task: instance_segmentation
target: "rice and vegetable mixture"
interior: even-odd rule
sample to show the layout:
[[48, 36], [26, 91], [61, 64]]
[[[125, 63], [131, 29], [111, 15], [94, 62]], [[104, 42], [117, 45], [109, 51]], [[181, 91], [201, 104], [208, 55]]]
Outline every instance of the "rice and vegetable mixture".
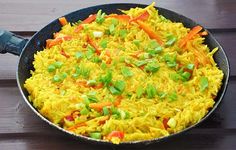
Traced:
[[144, 140], [163, 137], [180, 131], [200, 121], [214, 104], [214, 100], [222, 83], [223, 73], [217, 66], [213, 59], [213, 55], [218, 48], [211, 50], [204, 43], [204, 38], [208, 33], [202, 30], [202, 26], [197, 26], [191, 29], [184, 27], [182, 23], [172, 22], [159, 14], [153, 4], [145, 8], [132, 8], [123, 12], [123, 14], [105, 14], [101, 9], [95, 14], [91, 14], [87, 19], [74, 23], [68, 23], [65, 17], [58, 19], [62, 25], [61, 31], [55, 33], [53, 39], [48, 39], [46, 47], [43, 51], [39, 51], [34, 57], [35, 59], [33, 63], [35, 70], [31, 72], [32, 76], [25, 81], [25, 87], [29, 93], [29, 99], [42, 115], [54, 123], [75, 134], [86, 136], [96, 139], [106, 140], [116, 144], [122, 142]]

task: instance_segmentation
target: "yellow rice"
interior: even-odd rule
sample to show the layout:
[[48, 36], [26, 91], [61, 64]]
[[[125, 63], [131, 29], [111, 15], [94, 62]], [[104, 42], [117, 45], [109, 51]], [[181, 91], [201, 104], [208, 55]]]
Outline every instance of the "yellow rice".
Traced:
[[[214, 99], [222, 83], [223, 73], [217, 66], [213, 58], [213, 54], [217, 51], [217, 48], [212, 51], [204, 43], [204, 38], [198, 34], [186, 43], [186, 50], [180, 48], [178, 44], [181, 39], [187, 35], [190, 29], [183, 26], [183, 24], [178, 22], [172, 22], [159, 15], [157, 10], [151, 5], [146, 8], [133, 8], [122, 12], [134, 18], [138, 16], [147, 10], [150, 16], [145, 22], [149, 26], [156, 32], [165, 43], [167, 35], [171, 34], [178, 39], [172, 46], [163, 46], [162, 52], [151, 58], [160, 66], [159, 70], [154, 73], [147, 72], [134, 65], [130, 67], [126, 65], [125, 61], [136, 61], [136, 59], [130, 55], [141, 50], [145, 52], [145, 49], [151, 40], [147, 33], [139, 27], [137, 23], [133, 22], [128, 25], [123, 21], [118, 20], [118, 25], [116, 25], [114, 35], [105, 34], [110, 25], [114, 22], [114, 18], [106, 18], [102, 24], [99, 24], [95, 21], [91, 23], [82, 25], [85, 27], [78, 33], [73, 32], [79, 24], [68, 24], [62, 27], [60, 34], [73, 36], [72, 40], [67, 40], [50, 48], [46, 48], [34, 55], [34, 70], [31, 71], [32, 76], [25, 81], [25, 87], [29, 93], [29, 100], [38, 110], [41, 114], [57, 125], [67, 129], [85, 121], [86, 126], [81, 126], [70, 131], [79, 135], [89, 136], [91, 133], [98, 132], [102, 135], [101, 140], [110, 140], [114, 143], [143, 140], [163, 137], [180, 131], [200, 121], [214, 105]], [[94, 94], [98, 103], [109, 101], [113, 103], [117, 99], [117, 95], [112, 94], [107, 87], [100, 88], [84, 87], [77, 84], [81, 81], [95, 80], [99, 82], [98, 78], [106, 74], [109, 69], [112, 71], [112, 82], [123, 80], [125, 83], [125, 90], [120, 94], [122, 97], [121, 103], [117, 106], [118, 116], [111, 113], [111, 106], [107, 107], [109, 111], [109, 118], [103, 123], [98, 122], [106, 117], [103, 111], [97, 111], [87, 106], [89, 113], [85, 115], [79, 115], [80, 111], [84, 107], [86, 95], [90, 94]], [[77, 52], [81, 52], [86, 53], [88, 47], [85, 47], [87, 35], [91, 36], [93, 41], [99, 46], [101, 53], [99, 57], [102, 61], [106, 60], [106, 50], [110, 51], [111, 64], [107, 64], [105, 69], [101, 67], [101, 62], [97, 63], [85, 58], [79, 59], [75, 57]], [[209, 61], [206, 65], [200, 64], [198, 68], [194, 67], [191, 78], [188, 81], [176, 80], [171, 79], [171, 74], [176, 74], [180, 67], [180, 62], [182, 65], [193, 64], [197, 56], [193, 54], [195, 50]], [[88, 69], [90, 73], [86, 79], [82, 76], [73, 79], [72, 75], [76, 73], [76, 66]], [[173, 67], [169, 67], [163, 59], [165, 54], [169, 54], [172, 58], [176, 55], [177, 66]], [[145, 92], [148, 85], [153, 85], [157, 93], [154, 97], [148, 98]], [[117, 138], [107, 139], [106, 137], [113, 131], [119, 131], [124, 133], [124, 139]], [[48, 66], [58, 61], [63, 62], [62, 68], [58, 68], [53, 72], [48, 72]], [[208, 79], [208, 85], [204, 90], [200, 90], [200, 81], [203, 76]], [[54, 75], [59, 75], [66, 72], [66, 77], [60, 82], [53, 82]], [[124, 67], [128, 67], [132, 74], [130, 77], [125, 77], [120, 70]], [[128, 31], [124, 39], [116, 32], [124, 28]], [[99, 44], [105, 38], [108, 42], [106, 48], [101, 48]], [[103, 33], [102, 37], [94, 38], [93, 33], [95, 30]], [[64, 118], [69, 116], [74, 112], [79, 112], [71, 121]], [[140, 98], [137, 95], [137, 88], [143, 88], [144, 92]], [[168, 119], [168, 128], [164, 128], [163, 119]], [[62, 48], [69, 58], [60, 54]], [[140, 42], [138, 46], [134, 44], [133, 40], [139, 40]]]

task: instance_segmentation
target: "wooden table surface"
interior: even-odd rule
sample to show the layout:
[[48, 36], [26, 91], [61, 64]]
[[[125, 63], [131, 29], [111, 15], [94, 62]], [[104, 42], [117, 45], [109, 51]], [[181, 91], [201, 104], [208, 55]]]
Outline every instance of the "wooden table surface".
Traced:
[[[236, 37], [236, 0], [160, 0], [156, 2], [157, 6], [166, 8], [182, 14], [194, 20], [210, 30], [211, 32], [221, 44], [227, 53], [231, 67], [231, 74], [228, 88], [225, 96], [221, 104], [211, 117], [202, 124], [183, 135], [166, 142], [153, 144], [142, 148], [151, 150], [154, 149], [184, 149], [188, 150], [193, 149], [210, 149], [215, 150], [222, 149], [226, 150], [231, 149], [236, 149], [236, 90]], [[111, 147], [94, 145], [75, 140], [54, 129], [37, 117], [24, 101], [17, 87], [15, 73], [17, 65], [18, 57], [10, 54], [0, 55], [0, 150], [7, 150], [20, 149], [18, 150], [33, 149], [63, 149], [111, 149]], [[42, 0], [38, 1], [34, 0], [0, 0], [0, 28], [12, 31], [29, 39], [33, 34], [51, 21], [69, 12], [82, 8], [109, 2], [104, 2], [97, 0], [76, 1], [74, 0]], [[129, 0], [130, 3], [137, 3], [150, 4], [153, 0]], [[116, 147], [116, 149], [133, 149], [131, 148], [124, 148]], [[110, 3], [115, 3], [115, 0], [111, 0]], [[119, 0], [119, 2], [127, 2], [124, 0]]]

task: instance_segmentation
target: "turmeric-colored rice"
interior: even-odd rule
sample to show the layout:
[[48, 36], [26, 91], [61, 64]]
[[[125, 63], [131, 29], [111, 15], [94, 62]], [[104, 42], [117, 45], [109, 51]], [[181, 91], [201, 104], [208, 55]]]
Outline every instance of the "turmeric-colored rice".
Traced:
[[29, 93], [29, 99], [42, 115], [49, 119], [53, 123], [75, 134], [86, 136], [96, 139], [105, 140], [117, 144], [121, 142], [145, 140], [156, 138], [160, 138], [180, 131], [200, 121], [214, 105], [214, 99], [217, 94], [222, 83], [223, 73], [218, 67], [213, 58], [213, 56], [217, 49], [210, 50], [204, 43], [204, 31], [197, 32], [191, 36], [192, 29], [184, 27], [182, 23], [177, 22], [173, 22], [158, 14], [158, 10], [154, 9], [154, 4], [144, 8], [131, 8], [130, 10], [122, 11], [124, 15], [108, 14], [104, 14], [100, 11], [95, 15], [90, 17], [91, 21], [80, 21], [76, 23], [68, 23], [64, 20], [63, 26], [60, 32], [54, 34], [54, 39], [48, 39], [46, 48], [40, 51], [35, 54], [33, 63], [35, 71], [31, 71], [32, 76], [25, 81], [25, 87]]

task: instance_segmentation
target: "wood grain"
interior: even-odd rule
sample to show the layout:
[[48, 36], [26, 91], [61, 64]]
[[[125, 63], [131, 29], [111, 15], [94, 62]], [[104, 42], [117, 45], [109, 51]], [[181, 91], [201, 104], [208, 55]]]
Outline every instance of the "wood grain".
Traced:
[[[83, 8], [100, 4], [109, 3], [123, 3], [127, 2], [132, 3], [136, 3], [151, 4], [154, 0], [144, 0], [146, 1], [132, 0], [129, 1], [125, 0], [118, 0], [120, 1], [113, 0], [107, 1], [89, 0], [81, 2], [82, 1], [66, 0], [49, 1], [47, 0], [36, 1], [26, 0], [17, 0], [19, 1], [11, 0], [5, 1], [0, 1], [0, 20], [5, 20], [0, 22], [0, 28], [2, 28], [13, 31], [36, 31], [40, 29], [47, 24], [53, 20], [67, 13]], [[184, 15], [194, 20], [199, 23], [208, 28], [236, 28], [236, 23], [231, 21], [236, 18], [236, 3], [232, 0], [199, 0], [195, 1], [185, 0], [160, 0], [156, 2], [156, 6], [163, 7], [174, 11]]]

